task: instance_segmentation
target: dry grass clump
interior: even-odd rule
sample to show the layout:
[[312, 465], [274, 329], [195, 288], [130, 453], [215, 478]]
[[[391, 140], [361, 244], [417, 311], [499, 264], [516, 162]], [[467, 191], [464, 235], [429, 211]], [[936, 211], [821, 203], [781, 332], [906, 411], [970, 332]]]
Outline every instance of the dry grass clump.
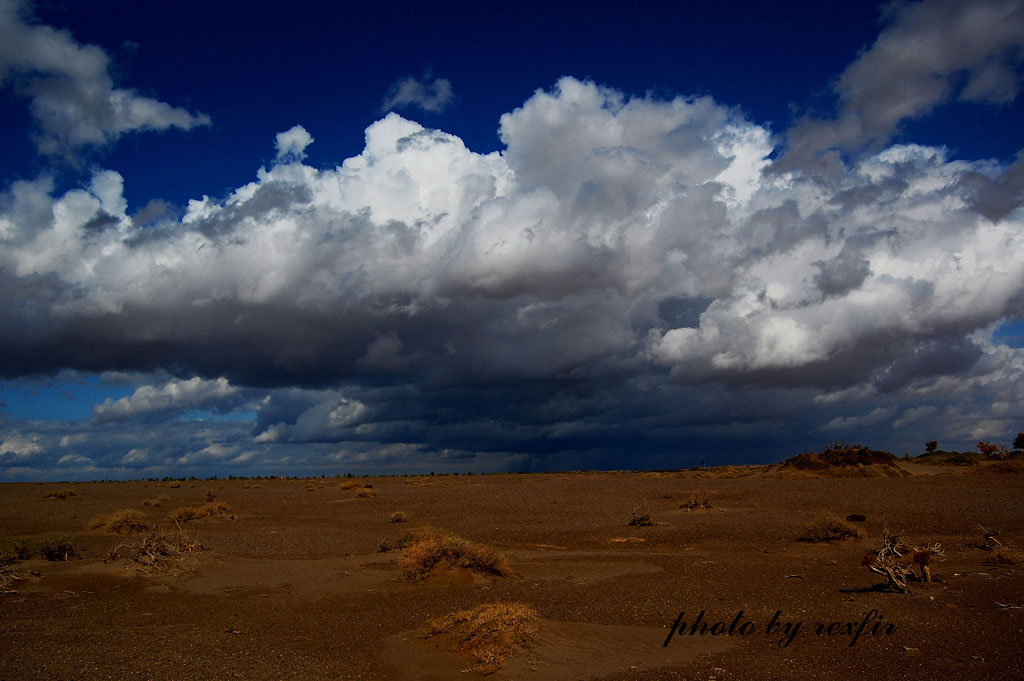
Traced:
[[107, 515], [94, 516], [87, 524], [87, 529], [102, 529], [107, 532], [122, 534], [126, 534], [149, 531], [150, 527], [146, 520], [145, 515], [139, 511], [132, 509], [124, 509]]
[[181, 488], [181, 483], [177, 481], [174, 481], [170, 483], [169, 482], [168, 487], [174, 489]]
[[52, 490], [43, 494], [42, 499], [57, 499], [62, 500], [76, 495], [75, 491], [71, 489], [64, 489], [60, 490]]
[[182, 523], [194, 520], [212, 517], [229, 517], [235, 520], [234, 510], [229, 504], [222, 502], [212, 502], [196, 506], [179, 508], [171, 512], [168, 516], [169, 519], [177, 523]]
[[652, 515], [646, 503], [640, 503], [633, 507], [631, 514], [629, 525], [638, 527], [649, 526], [653, 525]]
[[337, 486], [337, 490], [344, 491], [362, 486], [359, 483], [353, 480], [347, 480], [342, 482]]
[[160, 496], [151, 499], [145, 500], [142, 505], [158, 507], [167, 502], [170, 501], [170, 497], [167, 495], [158, 495]]
[[733, 479], [750, 477], [764, 472], [766, 467], [755, 465], [747, 465], [743, 466], [717, 466], [702, 468], [685, 469], [674, 474], [675, 477], [694, 479]]
[[1015, 566], [1024, 565], [1024, 551], [1011, 547], [1000, 547], [994, 551], [984, 562], [994, 565], [1004, 565]]
[[125, 567], [141, 574], [152, 574], [162, 572], [185, 572], [193, 567], [192, 557], [200, 551], [206, 550], [195, 537], [190, 537], [179, 525], [176, 533], [172, 535], [161, 530], [154, 530], [142, 536], [134, 542], [120, 544], [112, 549], [108, 554], [106, 562], [111, 562], [123, 558]]
[[530, 648], [538, 628], [538, 614], [531, 606], [516, 602], [496, 602], [457, 612], [428, 621], [428, 630], [422, 637], [428, 638], [441, 634], [449, 634], [456, 644], [455, 651], [468, 653], [477, 661], [473, 669], [487, 676], [500, 670], [503, 662], [514, 654], [517, 648]]
[[389, 515], [388, 521], [391, 523], [404, 523], [408, 521], [408, 515], [403, 511], [397, 511]]
[[825, 514], [807, 522], [804, 527], [804, 538], [813, 542], [825, 542], [845, 539], [849, 537], [857, 538], [862, 535], [860, 529], [850, 522], [832, 514]]
[[375, 490], [371, 488], [364, 488], [359, 490], [356, 494], [356, 498], [373, 498], [377, 496], [377, 494]]
[[705, 509], [710, 509], [712, 506], [710, 502], [706, 496], [699, 496], [695, 494], [691, 494], [688, 499], [677, 501], [675, 507], [678, 509], [684, 509], [688, 511], [693, 511]]
[[388, 544], [387, 548], [398, 548], [406, 550], [399, 562], [400, 576], [407, 581], [421, 581], [429, 576], [438, 565], [468, 569], [481, 573], [502, 576], [509, 574], [507, 558], [489, 546], [477, 544], [452, 533], [430, 527], [421, 527], [408, 533], [397, 541], [393, 547]]

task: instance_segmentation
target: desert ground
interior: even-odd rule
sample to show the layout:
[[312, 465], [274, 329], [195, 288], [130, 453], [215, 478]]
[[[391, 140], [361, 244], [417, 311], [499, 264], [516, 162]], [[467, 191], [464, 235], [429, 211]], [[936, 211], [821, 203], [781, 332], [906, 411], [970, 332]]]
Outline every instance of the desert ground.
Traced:
[[[0, 484], [0, 542], [8, 553], [0, 604], [0, 680], [173, 679], [388, 679], [412, 681], [485, 678], [550, 680], [967, 679], [1024, 679], [1024, 570], [1017, 547], [1024, 547], [1024, 473], [908, 464], [902, 477], [784, 475], [773, 469], [709, 469], [666, 472], [602, 472], [401, 477]], [[930, 566], [933, 581], [911, 579], [904, 594], [862, 563], [887, 532], [902, 532], [905, 547], [942, 545]], [[512, 635], [496, 623], [483, 654], [446, 616], [497, 603], [522, 608], [525, 628]], [[410, 577], [410, 561], [425, 550], [414, 537], [446, 537], [472, 555], [451, 554]], [[858, 536], [811, 542], [807, 524], [827, 514], [851, 521]], [[176, 538], [173, 555], [147, 560], [144, 525]], [[103, 528], [102, 517], [132, 508], [135, 527]], [[30, 547], [62, 546], [66, 554], [45, 559]]]

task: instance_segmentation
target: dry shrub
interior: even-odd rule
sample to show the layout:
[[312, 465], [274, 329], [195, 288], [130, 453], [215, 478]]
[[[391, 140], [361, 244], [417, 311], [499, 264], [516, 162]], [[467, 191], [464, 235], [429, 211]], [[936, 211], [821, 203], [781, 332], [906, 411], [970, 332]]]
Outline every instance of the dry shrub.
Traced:
[[184, 523], [189, 521], [211, 517], [228, 517], [235, 519], [234, 511], [232, 507], [226, 503], [222, 502], [212, 502], [198, 506], [177, 508], [168, 515], [169, 519], [177, 523]]
[[538, 628], [538, 614], [533, 608], [523, 603], [509, 602], [496, 602], [457, 612], [428, 621], [428, 629], [422, 638], [428, 638], [441, 634], [449, 634], [456, 644], [455, 651], [469, 653], [476, 661], [475, 670], [487, 675], [497, 672], [504, 661], [514, 654], [517, 648], [527, 648], [531, 646]]
[[78, 550], [72, 542], [70, 538], [66, 536], [46, 539], [40, 541], [37, 546], [37, 552], [39, 556], [49, 561], [67, 561], [78, 556]]
[[170, 501], [170, 497], [167, 495], [160, 495], [152, 499], [146, 500], [143, 503], [144, 505], [158, 507], [167, 502]]
[[408, 518], [406, 513], [402, 511], [397, 511], [389, 515], [388, 521], [391, 523], [404, 523], [408, 521]]
[[815, 542], [825, 542], [845, 539], [849, 537], [857, 538], [861, 534], [859, 528], [836, 515], [826, 514], [807, 522], [804, 527], [804, 539]]
[[125, 567], [143, 574], [152, 574], [162, 572], [183, 572], [193, 568], [193, 555], [205, 549], [195, 537], [190, 537], [179, 525], [175, 534], [170, 534], [160, 530], [154, 530], [140, 537], [137, 541], [118, 545], [109, 552], [106, 563], [123, 558]]
[[65, 535], [44, 538], [34, 542], [24, 539], [16, 540], [11, 544], [0, 547], [0, 566], [7, 566], [22, 560], [28, 560], [34, 558], [41, 558], [51, 561], [67, 561], [78, 557], [78, 550], [69, 537]]
[[263, 486], [259, 484], [244, 484], [242, 489], [259, 489], [263, 488]]
[[12, 587], [19, 581], [23, 580], [29, 573], [39, 575], [35, 570], [29, 571], [17, 569], [14, 565], [22, 560], [28, 560], [34, 558], [42, 558], [52, 561], [66, 561], [78, 557], [78, 551], [68, 536], [62, 536], [53, 538], [45, 538], [37, 542], [30, 542], [24, 539], [15, 540], [10, 544], [0, 545], [0, 593], [17, 593]]
[[216, 495], [212, 490], [207, 490], [205, 494], [205, 501], [208, 503], [215, 501]]
[[638, 527], [649, 526], [653, 524], [651, 513], [646, 503], [640, 503], [633, 507], [631, 514], [629, 525]]
[[360, 487], [360, 483], [353, 480], [347, 480], [342, 482], [337, 486], [337, 490], [343, 491]]
[[62, 500], [76, 495], [75, 491], [71, 489], [64, 489], [60, 490], [54, 490], [44, 493], [42, 499], [57, 499]]
[[406, 549], [399, 563], [400, 576], [407, 581], [421, 581], [429, 576], [437, 566], [442, 564], [450, 567], [465, 568], [481, 573], [502, 576], [509, 574], [509, 569], [506, 557], [490, 547], [474, 543], [452, 533], [429, 527], [415, 529], [398, 540], [393, 547], [389, 544], [389, 548]]
[[684, 509], [688, 511], [692, 511], [706, 509], [710, 509], [712, 506], [710, 502], [706, 496], [701, 496], [699, 497], [695, 494], [691, 494], [687, 500], [677, 502], [675, 507], [678, 509]]
[[377, 496], [376, 491], [371, 488], [365, 488], [359, 490], [356, 494], [356, 498], [373, 498]]
[[107, 532], [122, 534], [126, 534], [149, 531], [150, 527], [146, 520], [145, 515], [139, 511], [132, 509], [124, 509], [107, 515], [96, 516], [92, 518], [87, 525], [87, 529], [102, 529]]
[[174, 489], [181, 488], [181, 483], [177, 481], [176, 481], [169, 483], [168, 487]]

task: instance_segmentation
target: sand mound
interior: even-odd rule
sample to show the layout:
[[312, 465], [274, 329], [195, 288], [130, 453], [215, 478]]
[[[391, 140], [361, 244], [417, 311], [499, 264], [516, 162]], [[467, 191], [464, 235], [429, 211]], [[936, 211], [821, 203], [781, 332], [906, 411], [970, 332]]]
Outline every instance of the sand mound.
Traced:
[[896, 465], [896, 456], [887, 452], [871, 449], [863, 445], [834, 443], [821, 451], [804, 453], [789, 458], [778, 467], [774, 467], [767, 474], [772, 477], [793, 478], [820, 477], [907, 477], [912, 474]]

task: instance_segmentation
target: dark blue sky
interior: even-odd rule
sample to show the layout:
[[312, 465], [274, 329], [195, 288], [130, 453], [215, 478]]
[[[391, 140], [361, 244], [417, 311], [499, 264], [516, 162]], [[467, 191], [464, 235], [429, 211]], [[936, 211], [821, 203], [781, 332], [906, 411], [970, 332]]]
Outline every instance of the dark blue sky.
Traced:
[[240, 8], [236, 3], [0, 2], [0, 323], [0, 479], [362, 470], [475, 470], [685, 466], [701, 461], [771, 461], [839, 437], [906, 452], [929, 438], [965, 448], [980, 439], [1010, 439], [1024, 421], [1018, 393], [1024, 286], [1021, 240], [1024, 11], [1019, 0], [928, 0], [916, 3], [542, 4], [291, 4]]
[[[409, 111], [419, 122], [459, 136], [476, 153], [499, 150], [498, 117], [522, 104], [537, 88], [550, 88], [562, 75], [591, 80], [631, 95], [709, 95], [779, 134], [806, 113], [831, 114], [836, 104], [829, 85], [858, 52], [868, 47], [878, 34], [880, 9], [871, 3], [682, 3], [670, 4], [519, 3], [509, 6], [486, 3], [398, 3], [385, 6], [356, 3], [300, 3], [243, 11], [234, 3], [142, 3], [100, 1], [87, 3], [49, 2], [37, 4], [38, 21], [71, 31], [78, 42], [99, 45], [110, 55], [118, 84], [210, 116], [213, 125], [195, 131], [137, 135], [89, 155], [88, 164], [114, 169], [129, 179], [125, 189], [131, 211], [158, 197], [181, 207], [189, 198], [223, 195], [253, 178], [253, 169], [272, 160], [274, 134], [301, 123], [316, 139], [307, 159], [315, 167], [331, 167], [363, 150], [363, 129], [379, 117], [385, 92], [399, 78], [433, 73], [452, 82], [455, 100], [441, 113]], [[927, 121], [908, 121], [906, 136], [922, 143], [951, 145], [955, 157], [1006, 159], [1024, 145], [1024, 104], [942, 107]], [[26, 130], [31, 125], [24, 102], [4, 97], [0, 178], [28, 178], [52, 166], [36, 156]], [[60, 178], [70, 186], [81, 181], [82, 173], [62, 167]]]

